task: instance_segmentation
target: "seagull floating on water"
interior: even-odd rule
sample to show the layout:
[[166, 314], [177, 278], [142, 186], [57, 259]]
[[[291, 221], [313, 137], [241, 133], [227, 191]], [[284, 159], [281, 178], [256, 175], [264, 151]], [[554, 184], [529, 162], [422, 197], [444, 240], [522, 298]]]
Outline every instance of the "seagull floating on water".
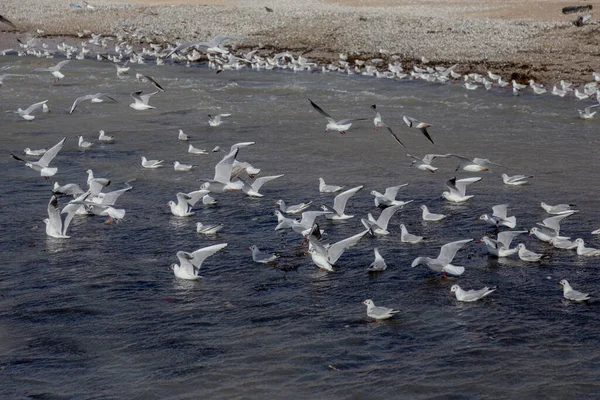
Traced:
[[516, 216], [507, 217], [507, 212], [508, 204], [502, 204], [500, 205], [496, 205], [492, 207], [492, 215], [486, 214], [481, 215], [479, 218], [480, 221], [483, 221], [497, 228], [500, 226], [505, 226], [509, 228], [515, 228], [516, 224]]
[[162, 167], [162, 162], [163, 164], [164, 160], [147, 160], [146, 157], [142, 157], [141, 160], [141, 164], [143, 168], [150, 169], [154, 169]]
[[40, 176], [47, 178], [55, 175], [59, 168], [53, 167], [49, 167], [50, 162], [54, 159], [63, 146], [66, 139], [64, 137], [61, 141], [47, 151], [43, 155], [39, 160], [35, 162], [31, 162], [23, 159], [12, 154], [10, 155], [16, 160], [21, 161], [25, 163], [25, 166], [29, 167], [36, 171], [40, 172]]
[[395, 314], [399, 313], [399, 310], [379, 306], [375, 306], [374, 302], [370, 299], [367, 299], [360, 303], [367, 306], [367, 316], [376, 320], [376, 321], [389, 319]]
[[369, 266], [367, 269], [368, 272], [379, 272], [383, 271], [387, 269], [387, 265], [384, 259], [379, 252], [378, 248], [376, 246], [374, 249], [374, 260]]
[[508, 176], [507, 174], [503, 173], [501, 176], [504, 184], [508, 185], [517, 186], [523, 185], [529, 183], [525, 180], [528, 179], [533, 178], [533, 176], [523, 175], [518, 175]]
[[176, 264], [177, 263], [171, 265], [171, 269], [174, 271], [174, 275], [178, 278], [188, 280], [196, 280], [202, 278], [198, 274], [204, 260], [227, 246], [227, 243], [209, 246], [199, 249], [191, 253], [180, 251], [176, 253], [177, 258], [179, 259], [180, 265]]
[[333, 193], [342, 190], [345, 186], [330, 185], [326, 184], [323, 178], [319, 178], [319, 191], [322, 193]]
[[213, 116], [209, 114], [208, 116], [209, 118], [209, 126], [213, 127], [220, 126], [222, 123], [222, 118], [231, 116], [231, 114], [221, 114], [215, 115]]
[[210, 235], [214, 235], [224, 227], [224, 223], [214, 224], [209, 224], [205, 225], [201, 222], [197, 222], [196, 227], [196, 232], [200, 234]]
[[331, 213], [326, 215], [326, 219], [337, 220], [345, 220], [349, 219], [354, 216], [345, 214], [345, 209], [348, 199], [354, 195], [364, 187], [362, 185], [347, 190], [337, 195], [334, 199], [333, 209], [323, 204], [322, 209], [326, 211], [330, 211]]
[[489, 237], [485, 236], [479, 241], [484, 243], [489, 253], [494, 256], [499, 257], [507, 257], [517, 253], [519, 248], [510, 249], [510, 245], [516, 236], [518, 236], [524, 233], [528, 233], [528, 231], [504, 231], [497, 234], [497, 239], [493, 239]]
[[481, 299], [487, 296], [496, 290], [495, 288], [490, 289], [487, 286], [481, 289], [477, 290], [471, 289], [473, 290], [463, 290], [459, 285], [455, 284], [451, 287], [449, 294], [454, 293], [458, 301], [467, 302], [473, 302]]
[[418, 257], [412, 262], [411, 267], [415, 267], [419, 265], [425, 265], [434, 271], [443, 273], [444, 277], [447, 277], [446, 273], [457, 276], [463, 275], [465, 269], [464, 267], [451, 265], [451, 263], [459, 249], [460, 249], [466, 244], [472, 241], [474, 239], [466, 239], [445, 244], [441, 248], [440, 253], [437, 258], [433, 259], [428, 257]]
[[418, 207], [422, 210], [422, 217], [423, 221], [438, 221], [447, 217], [447, 215], [439, 214], [435, 213], [431, 213], [426, 205], [422, 205]]
[[256, 245], [252, 245], [247, 249], [252, 251], [252, 258], [254, 262], [266, 264], [269, 263], [276, 261], [279, 256], [275, 254], [265, 253], [267, 252], [262, 252]]
[[461, 203], [466, 201], [475, 195], [466, 195], [466, 187], [471, 184], [479, 181], [483, 178], [479, 177], [464, 178], [457, 180], [455, 176], [446, 182], [446, 185], [450, 191], [444, 191], [441, 196], [452, 202]]
[[563, 279], [557, 283], [563, 286], [563, 295], [566, 299], [579, 302], [589, 300], [590, 298], [589, 294], [583, 293], [573, 289], [569, 283], [566, 279]]

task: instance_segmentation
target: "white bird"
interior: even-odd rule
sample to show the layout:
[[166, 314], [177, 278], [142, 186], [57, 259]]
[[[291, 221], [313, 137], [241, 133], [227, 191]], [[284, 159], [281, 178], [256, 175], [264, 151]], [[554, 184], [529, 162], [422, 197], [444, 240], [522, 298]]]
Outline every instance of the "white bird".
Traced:
[[536, 262], [541, 260], [541, 258], [545, 255], [536, 253], [527, 249], [525, 245], [521, 243], [517, 245], [517, 246], [519, 258], [523, 261], [530, 262]]
[[72, 219], [73, 218], [78, 207], [69, 207], [66, 211], [67, 215], [64, 220], [61, 217], [61, 213], [58, 207], [58, 200], [54, 194], [51, 198], [47, 208], [48, 212], [48, 218], [43, 220], [46, 225], [46, 234], [51, 237], [56, 238], [71, 238], [66, 233]]
[[242, 181], [231, 181], [232, 172], [235, 159], [239, 151], [239, 148], [235, 148], [226, 155], [215, 167], [215, 172], [213, 180], [206, 182], [201, 185], [201, 189], [206, 189], [214, 193], [221, 193], [228, 191], [241, 190], [244, 185]]
[[187, 141], [191, 138], [183, 132], [184, 131], [180, 129], [178, 133], [178, 140], [185, 141]]
[[474, 289], [470, 290], [463, 290], [459, 285], [455, 284], [451, 288], [450, 293], [455, 293], [456, 298], [458, 301], [469, 302], [473, 302], [482, 299], [496, 290], [495, 287], [491, 289], [487, 287], [477, 290]]
[[213, 116], [209, 114], [208, 116], [209, 118], [209, 126], [214, 127], [218, 126], [222, 124], [222, 118], [231, 116], [231, 114], [221, 114], [215, 115]]
[[375, 130], [379, 130], [379, 128], [385, 128], [389, 133], [395, 140], [398, 143], [404, 147], [406, 146], [400, 141], [396, 135], [392, 130], [387, 124], [383, 122], [382, 118], [379, 112], [378, 112], [375, 104], [374, 103], [371, 107], [375, 112], [376, 113], [373, 123], [374, 121]]
[[192, 170], [192, 168], [196, 167], [199, 165], [194, 165], [182, 164], [178, 161], [174, 161], [174, 170], [177, 171], [187, 172]]
[[593, 232], [590, 233], [593, 234], [600, 234], [600, 229], [596, 229], [598, 230], [594, 230]]
[[513, 78], [512, 83], [512, 85], [514, 89], [519, 90], [525, 89], [528, 86], [526, 85], [517, 83]]
[[538, 227], [535, 227], [530, 230], [530, 234], [534, 234], [537, 238], [543, 241], [548, 242], [554, 237], [558, 237], [564, 239], [568, 239], [568, 237], [560, 236], [560, 222], [565, 218], [575, 213], [575, 210], [567, 213], [557, 215], [544, 219], [541, 223], [537, 223]]
[[276, 259], [280, 257], [279, 256], [275, 254], [265, 253], [267, 252], [262, 252], [256, 245], [252, 245], [247, 249], [252, 251], [252, 258], [254, 262], [266, 264], [269, 263], [276, 261]]
[[484, 243], [489, 253], [494, 256], [499, 257], [507, 257], [514, 254], [518, 253], [518, 248], [511, 249], [510, 245], [516, 236], [524, 233], [528, 233], [528, 231], [504, 231], [497, 234], [497, 239], [493, 239], [489, 237], [485, 236], [479, 241]]
[[505, 226], [511, 229], [516, 227], [516, 216], [507, 217], [507, 212], [508, 204], [502, 204], [500, 205], [496, 205], [492, 207], [493, 212], [492, 215], [486, 214], [481, 215], [479, 218], [480, 221], [483, 221], [497, 228], [500, 226]]
[[374, 260], [369, 266], [367, 270], [369, 272], [379, 272], [383, 271], [387, 269], [387, 265], [384, 259], [379, 252], [378, 248], [376, 246], [374, 249]]
[[423, 241], [424, 237], [415, 235], [409, 233], [405, 225], [401, 224], [400, 226], [401, 230], [401, 242], [415, 244]]
[[330, 185], [326, 184], [323, 178], [319, 178], [319, 191], [322, 193], [333, 193], [342, 190], [345, 186]]
[[197, 148], [195, 147], [190, 143], [188, 149], [188, 153], [195, 154], [208, 154], [208, 151], [204, 149]]
[[[17, 111], [13, 111], [11, 112], [17, 113], [24, 119], [28, 121], [35, 119], [35, 116], [31, 115], [31, 113], [39, 108], [40, 108], [49, 100], [46, 100], [41, 102], [33, 104], [26, 109], [24, 110], [20, 108], [17, 109]], [[10, 112], [12, 111], [8, 111], [6, 112]]]
[[331, 213], [326, 215], [326, 219], [337, 220], [346, 220], [355, 216], [345, 214], [345, 209], [348, 199], [351, 197], [363, 188], [362, 185], [347, 190], [335, 196], [334, 200], [333, 209], [323, 204], [322, 209], [326, 211], [330, 211]]
[[370, 298], [360, 303], [367, 306], [367, 316], [376, 320], [376, 321], [390, 319], [394, 314], [398, 314], [399, 310], [378, 306], [375, 306], [374, 302]]
[[177, 258], [179, 259], [180, 265], [172, 263], [171, 268], [177, 278], [188, 280], [196, 280], [202, 277], [198, 275], [198, 274], [204, 260], [227, 246], [227, 243], [209, 246], [199, 249], [191, 253], [180, 251], [176, 253]]
[[52, 193], [56, 195], [78, 196], [84, 193], [84, 192], [78, 184], [72, 183], [61, 186], [58, 182], [54, 182]]
[[200, 222], [197, 222], [196, 227], [196, 232], [201, 234], [210, 235], [214, 235], [224, 227], [224, 223], [215, 224], [211, 224], [205, 225]]
[[534, 177], [532, 176], [522, 175], [518, 175], [508, 176], [507, 174], [503, 173], [501, 176], [504, 184], [509, 185], [517, 186], [526, 184], [529, 183], [525, 180]]
[[142, 157], [141, 160], [141, 164], [143, 168], [151, 169], [155, 169], [161, 167], [164, 160], [147, 160], [146, 157]]
[[479, 181], [483, 178], [479, 177], [464, 178], [457, 180], [455, 176], [446, 182], [446, 185], [450, 191], [444, 191], [442, 195], [445, 199], [453, 202], [460, 203], [464, 202], [469, 199], [473, 197], [473, 195], [466, 195], [466, 187], [471, 184]]
[[25, 148], [24, 150], [24, 154], [28, 156], [40, 156], [44, 155], [47, 151], [47, 149], [44, 149], [32, 150], [29, 148]]
[[48, 113], [52, 111], [51, 110], [45, 102], [43, 105], [42, 103], [42, 109], [44, 113]]
[[284, 213], [289, 214], [296, 214], [300, 213], [309, 207], [312, 202], [312, 201], [307, 202], [309, 203], [300, 203], [293, 205], [287, 206], [283, 199], [279, 199], [275, 204], [279, 205], [280, 210]]
[[577, 206], [573, 204], [565, 204], [549, 205], [545, 202], [541, 202], [541, 206], [548, 214], [555, 215], [569, 214], [570, 215], [575, 212], [577, 212], [577, 210], [573, 210], [575, 209], [571, 208]]
[[383, 194], [375, 190], [371, 191], [371, 195], [375, 196], [374, 201], [376, 207], [387, 207], [397, 205], [405, 205], [412, 202], [414, 200], [404, 201], [396, 200], [397, 192], [398, 194], [399, 189], [408, 185], [408, 183], [386, 188], [385, 192]]
[[105, 143], [109, 143], [114, 141], [114, 137], [109, 135], [106, 135], [104, 130], [100, 130], [98, 140], [101, 142]]
[[103, 93], [95, 93], [97, 94], [92, 94], [79, 97], [75, 99], [69, 112], [69, 114], [72, 114], [79, 104], [84, 101], [89, 100], [93, 103], [100, 103], [104, 102], [103, 97], [105, 97], [113, 101], [113, 102], [117, 102], [115, 99]]
[[52, 67], [44, 68], [36, 68], [31, 72], [51, 72], [52, 76], [54, 77], [54, 81], [55, 83], [61, 79], [65, 77], [60, 71], [61, 68], [70, 62], [70, 60], [63, 60], [56, 65]]
[[570, 250], [577, 249], [578, 245], [578, 244], [573, 241], [556, 237], [552, 237], [548, 243], [554, 247], [560, 249]]
[[435, 158], [446, 158], [451, 156], [450, 154], [446, 154], [442, 155], [438, 154], [427, 154], [421, 159], [412, 155], [408, 154], [406, 155], [414, 159], [410, 166], [424, 171], [428, 171], [434, 173], [438, 168], [431, 165], [431, 164]]
[[368, 231], [364, 231], [360, 233], [339, 241], [329, 246], [322, 245], [314, 234], [308, 234], [309, 246], [309, 253], [313, 262], [320, 268], [333, 272], [333, 264], [334, 266], [344, 252], [351, 247], [355, 246], [366, 233]]
[[177, 198], [177, 203], [170, 201], [165, 206], [169, 206], [171, 212], [174, 216], [183, 217], [188, 217], [194, 215], [195, 213], [191, 211], [193, 207], [202, 197], [208, 193], [208, 190], [200, 190], [187, 193], [178, 192], [176, 196]]
[[459, 276], [464, 273], [465, 268], [460, 266], [455, 266], [451, 264], [458, 250], [462, 248], [466, 244], [472, 241], [474, 239], [466, 239], [445, 244], [441, 248], [440, 253], [437, 258], [433, 259], [428, 257], [418, 257], [412, 262], [411, 267], [415, 267], [419, 265], [425, 265], [434, 271], [443, 273], [444, 277], [447, 277], [446, 273], [457, 276]]
[[584, 239], [579, 238], [574, 241], [577, 245], [577, 255], [584, 256], [600, 256], [600, 249], [596, 249], [587, 247], [585, 247]]
[[597, 112], [598, 111], [591, 111], [592, 109], [600, 106], [600, 103], [590, 106], [587, 107], [583, 110], [578, 109], [579, 117], [582, 119], [592, 119]]
[[438, 221], [447, 217], [447, 215], [439, 214], [435, 213], [431, 213], [426, 205], [422, 205], [418, 207], [422, 210], [422, 217], [423, 221]]
[[388, 235], [389, 231], [387, 229], [389, 222], [391, 218], [397, 210], [404, 207], [400, 205], [392, 206], [384, 209], [377, 220], [375, 220], [371, 213], [368, 213], [367, 219], [361, 219], [361, 222], [366, 228], [371, 235]]
[[500, 166], [500, 164], [492, 162], [488, 159], [477, 158], [471, 159], [458, 155], [454, 154], [450, 154], [450, 156], [455, 157], [461, 160], [460, 164], [456, 167], [456, 171], [463, 170], [469, 172], [473, 172], [488, 171], [491, 165]]
[[309, 99], [309, 101], [315, 110], [317, 110], [321, 115], [325, 117], [328, 122], [326, 126], [325, 132], [328, 132], [330, 130], [334, 130], [340, 132], [341, 134], [345, 134], [347, 130], [351, 128], [353, 121], [365, 120], [364, 118], [360, 119], [346, 119], [335, 121], [329, 114], [324, 111], [317, 105]]
[[79, 148], [83, 149], [87, 149], [91, 148], [94, 144], [93, 142], [89, 142], [84, 140], [83, 136], [78, 136], [78, 144]]
[[435, 144], [434, 143], [427, 130], [431, 125], [407, 116], [403, 116], [403, 120], [408, 127], [419, 129], [424, 136], [433, 144]]
[[54, 159], [63, 146], [66, 139], [64, 137], [61, 141], [47, 151], [38, 161], [34, 162], [30, 162], [20, 158], [11, 153], [11, 156], [15, 159], [24, 162], [25, 166], [29, 167], [38, 172], [40, 172], [40, 176], [47, 178], [55, 175], [59, 168], [53, 167], [49, 167], [50, 162]]
[[134, 99], [134, 103], [129, 104], [130, 107], [136, 110], [142, 110], [153, 109], [156, 108], [148, 104], [151, 96], [152, 96], [160, 92], [156, 91], [142, 96], [143, 91], [141, 90], [136, 92], [133, 92], [129, 95]]
[[218, 201], [209, 194], [207, 194], [202, 197], [202, 201], [203, 205], [214, 205], [218, 204]]
[[244, 182], [244, 186], [242, 187], [242, 191], [247, 195], [253, 197], [263, 197], [263, 194], [259, 193], [260, 189], [265, 183], [284, 176], [284, 173], [279, 175], [271, 176], [266, 176], [257, 178], [250, 184]]
[[563, 295], [566, 299], [579, 302], [589, 300], [590, 298], [589, 294], [583, 293], [573, 289], [569, 283], [566, 279], [563, 279], [557, 283], [563, 286]]

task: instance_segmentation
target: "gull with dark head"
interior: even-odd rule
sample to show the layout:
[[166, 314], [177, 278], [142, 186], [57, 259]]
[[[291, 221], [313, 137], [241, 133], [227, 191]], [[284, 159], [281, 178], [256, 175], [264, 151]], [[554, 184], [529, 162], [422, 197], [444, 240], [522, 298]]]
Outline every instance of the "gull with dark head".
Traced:
[[366, 120], [364, 119], [345, 119], [336, 121], [327, 113], [317, 105], [309, 99], [309, 101], [315, 110], [319, 112], [323, 116], [325, 117], [328, 122], [326, 126], [325, 132], [328, 132], [330, 130], [334, 130], [340, 132], [340, 134], [345, 134], [347, 130], [351, 127], [354, 121]]
[[419, 129], [424, 136], [433, 144], [435, 144], [434, 143], [427, 130], [427, 128], [431, 127], [431, 125], [408, 116], [403, 116], [403, 120], [408, 127]]

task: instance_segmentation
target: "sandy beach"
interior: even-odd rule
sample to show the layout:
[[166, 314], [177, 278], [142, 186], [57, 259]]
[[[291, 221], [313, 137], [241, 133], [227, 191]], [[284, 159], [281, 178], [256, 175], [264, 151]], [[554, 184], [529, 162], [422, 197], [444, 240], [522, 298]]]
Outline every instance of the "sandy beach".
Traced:
[[239, 38], [232, 42], [240, 49], [262, 48], [266, 51], [289, 50], [319, 62], [338, 59], [340, 53], [349, 53], [360, 59], [383, 58], [396, 54], [408, 68], [424, 56], [433, 63], [460, 64], [459, 71], [484, 72], [489, 70], [502, 73], [508, 79], [526, 80], [530, 78], [549, 83], [562, 79], [583, 82], [591, 81], [591, 74], [600, 64], [598, 48], [599, 24], [593, 19], [581, 28], [571, 23], [579, 14], [562, 15], [561, 9], [566, 6], [587, 4], [564, 0], [540, 1], [449, 0], [437, 1], [393, 0], [296, 0], [274, 1], [252, 0], [97, 0], [89, 3], [94, 9], [72, 7], [79, 1], [25, 0], [5, 0], [0, 13], [17, 25], [17, 32], [5, 25], [1, 25], [0, 42], [2, 48], [14, 46], [15, 37], [26, 37], [41, 29], [45, 36], [70, 36], [83, 29], [106, 35], [116, 35], [124, 28], [136, 29], [151, 40], [175, 43], [187, 40], [205, 40], [217, 34], [224, 34]]

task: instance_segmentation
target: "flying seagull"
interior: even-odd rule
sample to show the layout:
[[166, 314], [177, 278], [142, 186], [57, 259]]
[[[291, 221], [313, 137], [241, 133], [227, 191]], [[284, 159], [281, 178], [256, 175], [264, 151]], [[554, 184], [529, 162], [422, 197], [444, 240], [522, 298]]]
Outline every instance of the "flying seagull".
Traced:
[[345, 134], [348, 129], [352, 126], [352, 122], [360, 120], [367, 120], [363, 118], [361, 119], [345, 119], [336, 121], [327, 113], [317, 105], [309, 99], [309, 101], [315, 110], [317, 110], [321, 115], [325, 117], [328, 123], [327, 123], [325, 131], [326, 132], [331, 129], [340, 132], [340, 134]]

